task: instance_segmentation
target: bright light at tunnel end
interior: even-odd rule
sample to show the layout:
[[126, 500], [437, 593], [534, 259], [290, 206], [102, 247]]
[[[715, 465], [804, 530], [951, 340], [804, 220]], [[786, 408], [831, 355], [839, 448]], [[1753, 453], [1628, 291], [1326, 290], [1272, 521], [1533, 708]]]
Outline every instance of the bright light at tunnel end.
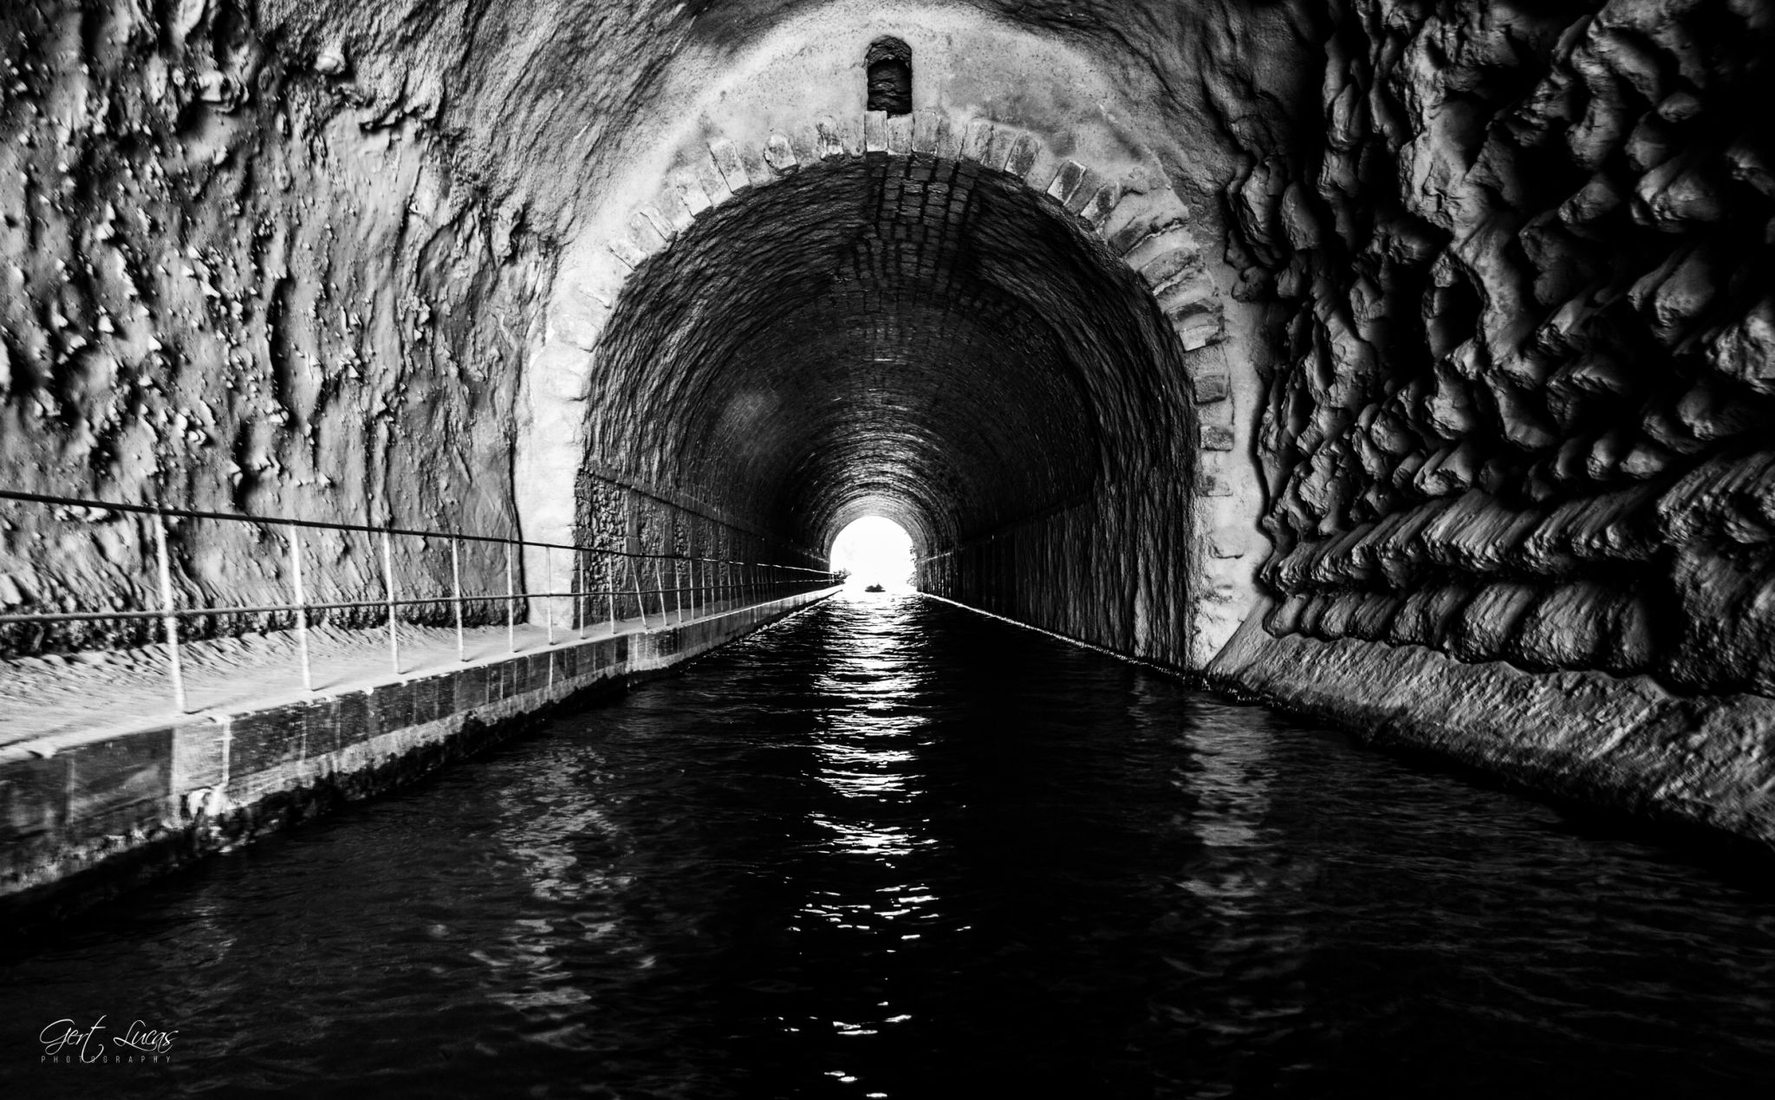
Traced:
[[907, 593], [913, 590], [913, 550], [911, 536], [898, 524], [880, 516], [866, 516], [847, 525], [834, 540], [830, 554], [830, 568], [847, 572], [845, 591], [861, 592], [877, 584], [887, 593]]

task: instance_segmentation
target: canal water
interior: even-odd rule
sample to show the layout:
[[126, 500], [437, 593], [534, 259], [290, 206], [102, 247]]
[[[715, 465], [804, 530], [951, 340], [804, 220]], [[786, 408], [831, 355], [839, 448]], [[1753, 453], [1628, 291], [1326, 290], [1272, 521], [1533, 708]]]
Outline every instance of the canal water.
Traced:
[[[0, 1095], [502, 1095], [676, 1097], [1034, 1097], [1763, 1095], [1775, 1077], [1775, 901], [1766, 872], [1699, 863], [1690, 853], [1250, 707], [1229, 704], [1152, 672], [926, 599], [856, 595], [831, 600], [618, 701], [584, 710], [425, 783], [195, 868], [0, 963]], [[103, 1016], [110, 1061], [40, 1063], [46, 1024], [85, 1027]], [[116, 1038], [133, 1025], [176, 1033], [164, 1064], [119, 1062]]]

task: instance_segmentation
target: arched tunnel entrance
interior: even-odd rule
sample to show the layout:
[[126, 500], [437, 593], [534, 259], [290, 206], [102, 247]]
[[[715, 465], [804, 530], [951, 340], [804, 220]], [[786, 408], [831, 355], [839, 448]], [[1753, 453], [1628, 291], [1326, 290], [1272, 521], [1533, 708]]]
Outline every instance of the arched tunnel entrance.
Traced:
[[596, 542], [627, 521], [606, 485], [638, 485], [730, 515], [782, 542], [817, 554], [846, 523], [868, 513], [892, 518], [914, 536], [921, 587], [1158, 653], [1177, 653], [1176, 623], [1153, 615], [1154, 602], [1182, 608], [1183, 537], [1192, 432], [1178, 341], [1147, 285], [1065, 206], [1005, 172], [935, 155], [875, 155], [810, 167], [737, 197], [700, 218], [627, 280], [595, 355], [577, 519], [582, 539]]

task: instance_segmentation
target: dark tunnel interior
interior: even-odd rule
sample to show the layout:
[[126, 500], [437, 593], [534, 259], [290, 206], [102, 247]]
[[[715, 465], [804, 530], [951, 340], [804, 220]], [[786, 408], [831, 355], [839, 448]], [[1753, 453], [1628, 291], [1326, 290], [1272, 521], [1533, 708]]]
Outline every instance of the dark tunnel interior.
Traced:
[[1188, 437], [1177, 343], [1145, 284], [1062, 206], [1007, 174], [953, 159], [877, 156], [803, 169], [786, 180], [737, 197], [704, 217], [634, 274], [622, 293], [598, 354], [590, 413], [591, 466], [718, 506], [801, 546], [824, 548], [851, 519], [877, 513], [906, 527], [921, 553], [945, 549], [1085, 500], [1096, 488], [1166, 461], [1165, 441]]

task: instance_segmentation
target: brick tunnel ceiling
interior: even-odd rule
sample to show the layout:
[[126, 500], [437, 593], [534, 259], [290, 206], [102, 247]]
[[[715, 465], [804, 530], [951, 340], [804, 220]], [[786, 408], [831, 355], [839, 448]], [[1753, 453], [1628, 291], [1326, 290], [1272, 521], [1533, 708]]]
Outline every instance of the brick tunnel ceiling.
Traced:
[[1145, 286], [1057, 204], [1004, 174], [932, 157], [871, 157], [809, 168], [710, 211], [626, 283], [599, 351], [590, 426], [591, 467], [722, 507], [807, 547], [824, 547], [844, 524], [865, 514], [883, 514], [905, 526], [922, 549], [940, 548], [1084, 497], [1096, 482], [1150, 466], [1154, 449], [1184, 436], [1180, 351]]

